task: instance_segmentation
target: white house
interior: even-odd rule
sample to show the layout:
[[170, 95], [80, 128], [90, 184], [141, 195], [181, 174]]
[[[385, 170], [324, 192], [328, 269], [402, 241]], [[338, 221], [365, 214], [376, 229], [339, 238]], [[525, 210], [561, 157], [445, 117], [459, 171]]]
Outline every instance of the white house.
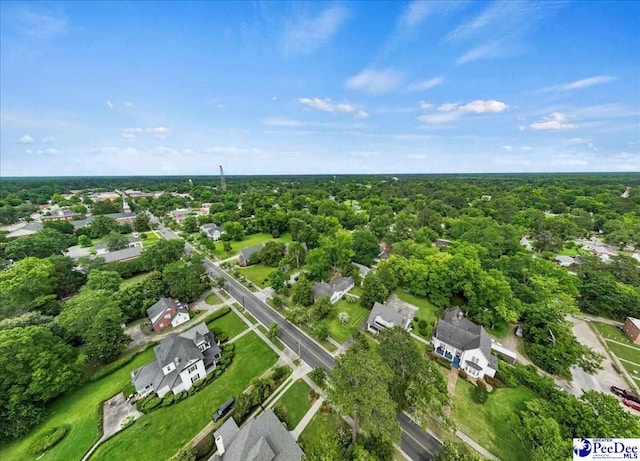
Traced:
[[209, 331], [205, 323], [201, 323], [184, 332], [169, 334], [154, 350], [157, 359], [130, 372], [131, 380], [139, 396], [143, 397], [154, 392], [161, 398], [169, 392], [176, 394], [190, 389], [195, 381], [205, 378], [207, 374], [214, 370], [221, 355], [221, 350], [214, 334]]
[[210, 238], [215, 241], [219, 240], [224, 232], [223, 228], [215, 224], [211, 223], [207, 223], [200, 226], [200, 230], [204, 233]]
[[334, 304], [355, 286], [355, 281], [353, 277], [349, 276], [350, 277], [338, 277], [332, 280], [328, 283], [323, 282], [314, 284], [313, 289], [313, 294], [314, 302], [323, 296], [329, 296], [331, 304]]
[[157, 332], [160, 332], [169, 327], [176, 327], [190, 320], [188, 307], [182, 304], [179, 300], [165, 297], [163, 297], [149, 308], [147, 310], [147, 314], [153, 330]]
[[472, 378], [482, 378], [486, 375], [493, 377], [497, 371], [498, 363], [498, 358], [491, 354], [492, 345], [491, 338], [483, 327], [477, 325], [465, 318], [462, 312], [457, 306], [446, 310], [442, 319], [437, 322], [431, 342], [437, 354], [452, 362], [453, 367], [464, 369]]

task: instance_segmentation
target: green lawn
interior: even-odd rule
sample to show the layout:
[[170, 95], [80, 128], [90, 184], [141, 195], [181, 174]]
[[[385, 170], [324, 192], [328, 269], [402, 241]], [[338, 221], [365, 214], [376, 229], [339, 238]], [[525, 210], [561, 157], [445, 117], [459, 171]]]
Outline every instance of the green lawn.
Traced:
[[[56, 460], [64, 461], [81, 459], [84, 454], [99, 439], [97, 405], [120, 391], [130, 381], [130, 371], [154, 359], [154, 349], [149, 349], [134, 359], [131, 363], [100, 380], [94, 383], [90, 383], [80, 388], [75, 392], [62, 397], [49, 406], [48, 416], [44, 418], [42, 422], [25, 437], [0, 448], [0, 460], [27, 460], [35, 458], [28, 452], [29, 445], [44, 432], [54, 427], [66, 424], [70, 425], [70, 431], [62, 441], [39, 459], [43, 461]], [[118, 459], [126, 459], [126, 456]]]
[[570, 256], [585, 255], [589, 255], [590, 253], [586, 250], [577, 246], [573, 248], [567, 247], [566, 246], [557, 254], [559, 255]]
[[640, 348], [624, 346], [610, 341], [606, 341], [607, 347], [619, 358], [631, 362], [638, 364], [636, 368], [640, 374]]
[[245, 267], [238, 267], [237, 270], [239, 274], [241, 274], [260, 288], [264, 288], [270, 285], [268, 278], [269, 274], [278, 269], [268, 266], [261, 264], [256, 264], [251, 266]]
[[155, 232], [151, 231], [147, 232], [142, 233], [147, 236], [146, 238], [142, 239], [143, 245], [143, 247], [147, 247], [152, 246], [157, 243], [160, 239], [160, 238]]
[[503, 461], [520, 461], [525, 451], [520, 440], [512, 431], [515, 414], [523, 408], [526, 401], [536, 398], [536, 394], [532, 391], [523, 387], [512, 389], [498, 389], [491, 393], [487, 402], [483, 405], [475, 404], [471, 397], [473, 385], [462, 379], [458, 379], [454, 399], [452, 417], [461, 430]]
[[300, 434], [299, 441], [304, 452], [304, 445], [319, 439], [322, 433], [327, 433], [336, 436], [340, 427], [348, 428], [348, 424], [336, 413], [332, 412], [325, 416], [324, 416], [318, 411], [311, 420], [303, 432]]
[[[199, 392], [174, 405], [157, 410], [140, 418], [134, 425], [106, 442], [92, 456], [91, 461], [133, 459], [137, 461], [167, 459], [171, 458], [178, 450], [188, 442], [211, 420], [211, 416], [219, 406], [231, 396], [237, 396], [250, 385], [251, 381], [276, 363], [277, 355], [254, 333], [249, 333], [236, 342], [235, 357], [231, 366], [218, 378]], [[80, 459], [79, 455], [65, 459]]]
[[235, 336], [244, 331], [248, 328], [247, 324], [241, 319], [232, 311], [220, 318], [216, 319], [212, 322], [208, 322], [207, 325], [210, 328], [216, 328], [221, 330], [226, 333], [229, 340]]
[[308, 394], [311, 388], [304, 380], [300, 379], [294, 383], [278, 401], [275, 406], [283, 409], [288, 414], [290, 426], [289, 425], [289, 430], [293, 430], [311, 407], [311, 404], [308, 399]]
[[353, 286], [355, 287], [351, 289], [349, 293], [357, 296], [361, 296], [363, 294], [363, 290], [361, 286]]
[[[358, 327], [362, 321], [366, 319], [370, 312], [369, 310], [360, 306], [359, 303], [351, 304], [344, 299], [342, 299], [333, 306], [334, 314], [328, 322], [328, 327], [330, 335], [332, 338], [341, 343], [347, 340]], [[337, 315], [341, 312], [345, 312], [349, 314], [350, 320], [347, 324], [343, 324], [339, 319]]]
[[591, 322], [592, 325], [597, 329], [601, 336], [607, 339], [611, 339], [631, 346], [635, 346], [634, 345], [625, 334], [624, 332], [620, 330], [615, 326], [599, 322]]
[[120, 290], [121, 290], [137, 283], [142, 282], [148, 278], [150, 276], [151, 272], [144, 272], [124, 280], [122, 282], [120, 285]]
[[216, 242], [216, 248], [213, 254], [220, 259], [226, 259], [237, 255], [241, 250], [261, 243], [265, 243], [270, 240], [275, 240], [290, 244], [291, 240], [291, 235], [288, 233], [284, 234], [278, 238], [274, 239], [270, 234], [262, 233], [258, 233], [246, 237], [241, 241], [231, 241], [232, 249], [230, 253], [225, 252], [223, 248], [223, 242], [221, 241]]
[[413, 295], [401, 289], [397, 289], [395, 294], [402, 300], [415, 306], [419, 309], [416, 316], [421, 320], [425, 320], [429, 323], [434, 324], [440, 318], [441, 314], [440, 310], [428, 301], [426, 298]]
[[205, 303], [209, 305], [214, 305], [223, 303], [219, 296], [214, 293], [210, 293], [212, 294], [207, 295], [205, 299]]

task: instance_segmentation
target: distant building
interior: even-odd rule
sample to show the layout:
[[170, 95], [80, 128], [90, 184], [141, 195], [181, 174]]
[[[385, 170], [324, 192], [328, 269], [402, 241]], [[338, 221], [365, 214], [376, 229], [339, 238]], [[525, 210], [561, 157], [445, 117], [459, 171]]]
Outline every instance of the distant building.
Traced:
[[40, 218], [42, 222], [63, 221], [71, 221], [76, 218], [81, 214], [72, 212], [68, 209], [62, 209], [56, 210], [51, 212], [51, 215], [45, 215]]
[[9, 233], [5, 236], [7, 239], [23, 237], [29, 236], [41, 231], [43, 228], [43, 224], [38, 222], [31, 222], [16, 229]]
[[247, 248], [241, 251], [238, 260], [238, 264], [244, 267], [252, 264], [251, 257], [260, 251], [261, 251], [265, 244], [259, 244]]
[[626, 317], [623, 327], [623, 330], [627, 336], [632, 342], [636, 344], [640, 344], [640, 320], [632, 317]]
[[200, 230], [204, 233], [210, 238], [215, 241], [219, 240], [224, 232], [224, 230], [222, 227], [212, 223], [207, 223], [209, 224], [204, 224], [200, 226]]
[[217, 448], [217, 452], [209, 461], [301, 461], [304, 454], [292, 436], [279, 420], [272, 409], [267, 409], [262, 414], [246, 423], [243, 427], [239, 428], [233, 418], [229, 418], [219, 429], [214, 432], [214, 438]]
[[440, 248], [444, 247], [448, 247], [452, 245], [452, 241], [444, 239], [436, 239], [433, 243], [436, 247]]
[[564, 267], [570, 267], [576, 264], [576, 261], [574, 257], [563, 255], [559, 255], [555, 257], [555, 261], [561, 266]]
[[134, 259], [138, 257], [142, 254], [143, 249], [139, 246], [134, 246], [136, 247], [132, 247], [105, 253], [100, 255], [107, 263], [112, 262], [119, 262]]
[[151, 323], [153, 331], [160, 332], [170, 327], [176, 327], [190, 320], [188, 306], [183, 305], [180, 301], [171, 298], [163, 297], [146, 311]]

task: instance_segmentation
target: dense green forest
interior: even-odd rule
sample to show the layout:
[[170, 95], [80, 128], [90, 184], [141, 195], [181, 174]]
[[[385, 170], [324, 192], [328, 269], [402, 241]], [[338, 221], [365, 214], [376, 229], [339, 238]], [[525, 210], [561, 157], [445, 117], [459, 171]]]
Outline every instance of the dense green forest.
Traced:
[[[116, 324], [145, 316], [145, 309], [165, 293], [189, 301], [196, 298], [206, 286], [198, 256], [183, 257], [181, 241], [161, 241], [133, 261], [105, 264], [100, 258], [75, 262], [62, 254], [70, 245], [88, 245], [92, 239], [104, 239], [111, 248], [123, 247], [122, 236], [133, 229], [103, 215], [123, 210], [120, 200], [95, 202], [88, 196], [93, 192], [133, 189], [158, 195], [126, 200], [131, 209], [138, 213], [133, 230], [149, 231], [151, 214], [212, 251], [222, 247], [228, 252], [236, 241], [260, 232], [276, 238], [289, 233], [294, 243], [283, 258], [283, 243], [271, 242], [257, 256], [262, 264], [274, 268], [269, 281], [278, 292], [289, 289], [275, 269], [302, 269], [300, 280], [291, 287], [293, 304], [286, 318], [309, 326], [314, 334], [326, 337], [327, 306], [320, 302], [310, 312], [302, 307], [314, 304], [310, 294], [312, 282], [330, 278], [335, 273], [358, 276], [352, 262], [371, 265], [384, 245], [390, 252], [364, 280], [360, 302], [367, 309], [397, 290], [428, 300], [438, 311], [457, 303], [474, 322], [496, 332], [518, 323], [524, 327], [525, 352], [536, 365], [553, 374], [567, 377], [574, 364], [590, 372], [597, 370], [601, 357], [577, 341], [565, 316], [581, 311], [620, 320], [628, 315], [640, 317], [640, 263], [632, 255], [640, 246], [640, 174], [549, 174], [541, 175], [505, 175], [228, 177], [225, 191], [216, 177], [4, 178], [0, 190], [0, 221], [4, 226], [30, 218], [39, 205], [52, 204], [97, 216], [89, 226], [76, 229], [68, 223], [47, 223], [42, 231], [27, 237], [7, 239], [5, 230], [0, 236], [0, 332], [2, 389], [10, 389], [0, 397], [0, 418], [4, 421], [2, 439], [22, 435], [39, 419], [47, 402], [83, 381], [83, 363], [107, 363], [121, 352], [128, 341]], [[572, 253], [579, 246], [574, 240], [595, 238], [618, 250], [607, 262], [583, 253], [569, 270], [556, 264], [555, 255]], [[213, 242], [198, 233], [198, 225], [209, 222], [224, 227], [223, 242]], [[188, 217], [179, 226], [167, 213], [178, 208], [200, 209], [206, 203], [209, 214]], [[120, 290], [121, 280], [141, 272], [151, 272], [145, 281]], [[36, 354], [48, 354], [35, 370], [30, 368]], [[432, 244], [437, 238], [448, 241], [441, 248]]]

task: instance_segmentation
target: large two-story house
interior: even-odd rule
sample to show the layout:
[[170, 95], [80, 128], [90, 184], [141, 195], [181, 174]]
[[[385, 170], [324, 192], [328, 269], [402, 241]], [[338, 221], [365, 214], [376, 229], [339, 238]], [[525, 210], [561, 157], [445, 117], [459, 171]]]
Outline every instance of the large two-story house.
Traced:
[[335, 278], [328, 283], [325, 282], [315, 283], [312, 290], [314, 302], [323, 296], [329, 296], [331, 304], [335, 304], [348, 292], [355, 286], [355, 282], [353, 277], [349, 276], [350, 277], [339, 277]]
[[371, 333], [376, 334], [388, 328], [398, 327], [411, 332], [411, 325], [417, 313], [418, 309], [415, 307], [403, 302], [396, 297], [391, 297], [383, 304], [376, 302], [372, 308], [369, 316], [367, 320], [367, 328]]
[[431, 342], [437, 354], [452, 362], [453, 367], [464, 369], [472, 378], [482, 378], [486, 375], [493, 377], [498, 369], [498, 358], [491, 354], [492, 346], [491, 338], [484, 328], [465, 318], [462, 311], [457, 306], [446, 310], [442, 319], [437, 322]]
[[143, 397], [154, 392], [161, 398], [169, 392], [176, 394], [190, 389], [195, 381], [205, 378], [207, 374], [214, 370], [221, 356], [221, 350], [214, 334], [209, 331], [205, 323], [201, 323], [181, 333], [173, 333], [168, 335], [154, 350], [156, 356], [155, 360], [132, 371], [131, 380], [139, 396]]

